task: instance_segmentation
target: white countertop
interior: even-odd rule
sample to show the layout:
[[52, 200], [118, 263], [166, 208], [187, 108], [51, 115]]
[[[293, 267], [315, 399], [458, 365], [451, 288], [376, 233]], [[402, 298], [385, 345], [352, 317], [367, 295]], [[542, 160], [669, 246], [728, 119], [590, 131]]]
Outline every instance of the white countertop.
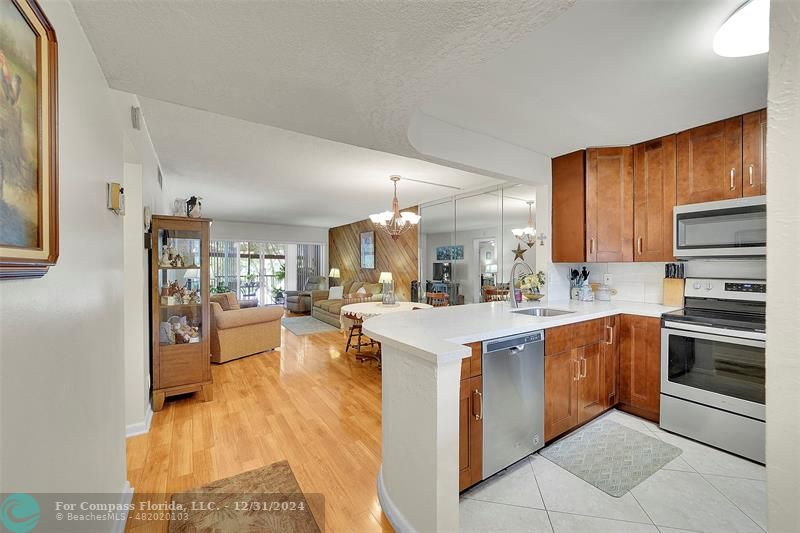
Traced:
[[531, 303], [521, 302], [519, 308], [543, 307], [568, 311], [573, 313], [552, 317], [539, 317], [516, 313], [510, 302], [492, 302], [394, 313], [370, 318], [364, 321], [365, 333], [378, 341], [391, 344], [432, 362], [443, 362], [464, 358], [471, 352], [464, 344], [481, 341], [620, 314], [629, 314], [654, 317], [679, 308], [647, 303], [621, 301], [599, 302], [583, 302], [572, 300]]

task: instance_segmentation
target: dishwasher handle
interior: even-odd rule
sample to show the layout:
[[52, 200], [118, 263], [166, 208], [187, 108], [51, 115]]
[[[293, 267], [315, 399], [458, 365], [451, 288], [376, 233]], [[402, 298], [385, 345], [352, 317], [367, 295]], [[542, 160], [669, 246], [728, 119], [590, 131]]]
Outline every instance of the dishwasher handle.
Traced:
[[544, 332], [540, 330], [532, 332], [505, 337], [491, 340], [483, 342], [483, 354], [509, 350], [512, 354], [523, 350], [526, 345], [537, 343], [543, 343], [544, 339]]
[[508, 348], [509, 352], [513, 355], [515, 355], [525, 350], [525, 344], [522, 344]]

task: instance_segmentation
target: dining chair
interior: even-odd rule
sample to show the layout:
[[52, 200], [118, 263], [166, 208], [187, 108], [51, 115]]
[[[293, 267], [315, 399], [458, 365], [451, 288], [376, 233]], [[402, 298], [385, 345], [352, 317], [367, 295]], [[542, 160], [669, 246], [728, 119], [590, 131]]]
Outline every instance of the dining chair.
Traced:
[[447, 293], [435, 292], [426, 292], [426, 303], [434, 307], [442, 307], [449, 306], [449, 296]]
[[361, 349], [366, 347], [375, 348], [376, 342], [363, 334], [363, 318], [356, 313], [346, 312], [341, 316], [351, 322], [349, 329], [345, 348], [345, 352], [349, 352], [351, 348], [355, 348], [356, 352], [355, 356], [358, 361], [362, 362], [368, 359], [374, 359], [380, 363], [380, 347], [377, 353], [362, 353]]

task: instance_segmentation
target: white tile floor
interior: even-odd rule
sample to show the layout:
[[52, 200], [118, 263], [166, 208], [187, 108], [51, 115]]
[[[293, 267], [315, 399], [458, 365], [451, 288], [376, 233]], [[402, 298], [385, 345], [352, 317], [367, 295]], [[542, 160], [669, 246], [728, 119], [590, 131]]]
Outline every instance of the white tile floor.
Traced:
[[766, 529], [766, 473], [764, 467], [718, 450], [663, 431], [654, 423], [614, 410], [605, 415], [614, 421], [674, 445], [682, 449], [682, 454], [622, 497], [614, 498], [537, 454], [533, 455], [463, 494], [460, 503], [461, 530], [480, 532], [497, 531], [547, 533], [669, 533], [696, 532], [721, 533], [763, 533]]

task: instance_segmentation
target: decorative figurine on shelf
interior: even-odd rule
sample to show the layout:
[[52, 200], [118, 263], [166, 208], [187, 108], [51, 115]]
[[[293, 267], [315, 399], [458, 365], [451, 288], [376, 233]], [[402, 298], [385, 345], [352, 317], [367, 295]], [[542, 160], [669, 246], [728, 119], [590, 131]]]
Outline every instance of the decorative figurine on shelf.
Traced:
[[181, 255], [179, 254], [175, 254], [172, 258], [170, 263], [172, 267], [179, 268], [180, 268], [184, 267], [184, 261]]
[[165, 267], [171, 266], [170, 265], [170, 253], [169, 248], [167, 245], [163, 245], [162, 248], [162, 253], [160, 259], [160, 266]]
[[194, 218], [201, 218], [201, 207], [202, 198], [194, 196], [191, 196], [186, 202], [186, 213], [187, 217]]

